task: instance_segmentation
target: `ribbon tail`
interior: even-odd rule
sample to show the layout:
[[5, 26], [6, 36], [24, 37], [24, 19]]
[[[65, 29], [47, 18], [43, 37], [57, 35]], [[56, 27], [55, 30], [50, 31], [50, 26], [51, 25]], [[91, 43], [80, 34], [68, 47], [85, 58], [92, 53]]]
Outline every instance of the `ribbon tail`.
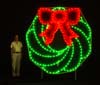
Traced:
[[61, 30], [60, 28], [62, 35], [63, 33], [63, 38], [65, 42], [68, 46], [71, 46], [73, 41], [71, 40], [74, 38], [78, 38], [80, 36], [78, 34], [73, 31], [70, 27], [71, 26], [63, 26], [65, 25], [61, 26]]
[[54, 25], [49, 25], [47, 29], [46, 27], [46, 30], [39, 34], [40, 37], [44, 37], [45, 39], [45, 44], [48, 45], [51, 43], [52, 43], [53, 39], [54, 39], [55, 31], [56, 29]]

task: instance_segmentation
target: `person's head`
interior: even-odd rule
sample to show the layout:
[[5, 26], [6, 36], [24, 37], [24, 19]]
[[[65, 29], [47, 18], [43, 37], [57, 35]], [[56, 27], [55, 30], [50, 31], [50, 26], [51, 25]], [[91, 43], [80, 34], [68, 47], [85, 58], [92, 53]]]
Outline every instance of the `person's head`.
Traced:
[[19, 39], [18, 34], [16, 34], [15, 37], [15, 41], [18, 41]]

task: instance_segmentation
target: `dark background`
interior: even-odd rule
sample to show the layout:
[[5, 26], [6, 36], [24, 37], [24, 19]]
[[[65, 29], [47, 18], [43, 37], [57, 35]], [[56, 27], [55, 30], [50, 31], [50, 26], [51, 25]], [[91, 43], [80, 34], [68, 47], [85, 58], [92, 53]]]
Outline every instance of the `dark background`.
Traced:
[[[53, 81], [58, 81], [56, 80], [62, 81], [66, 81], [75, 80], [75, 72], [63, 74], [64, 75], [59, 75], [55, 76], [51, 75], [47, 75], [47, 74], [43, 72], [43, 77], [41, 80], [41, 70], [33, 64], [31, 62], [28, 58], [27, 47], [26, 48], [25, 34], [33, 19], [37, 12], [37, 9], [42, 6], [50, 6], [48, 7], [58, 6], [58, 5], [67, 7], [70, 6], [79, 6], [85, 17], [92, 29], [93, 35], [93, 42], [92, 53], [89, 57], [77, 71], [76, 70], [77, 76], [77, 81], [90, 81], [99, 80], [98, 75], [99, 77], [99, 67], [100, 69], [99, 62], [99, 58], [98, 60], [99, 55], [97, 55], [97, 47], [99, 48], [99, 38], [97, 38], [99, 31], [98, 29], [100, 28], [98, 23], [99, 23], [98, 15], [99, 15], [97, 2], [95, 2], [96, 0], [58, 0], [23, 0], [17, 1], [19, 0], [15, 0], [11, 1], [4, 1], [3, 10], [3, 16], [0, 16], [4, 19], [2, 21], [3, 23], [0, 32], [1, 39], [0, 44], [0, 53], [1, 51], [0, 60], [0, 80], [9, 82], [13, 80], [17, 80], [21, 82], [28, 82]], [[11, 61], [10, 48], [10, 44], [13, 39], [13, 38], [16, 33], [18, 33], [20, 37], [20, 39], [23, 43], [24, 47], [23, 48], [23, 55], [21, 71], [21, 77], [19, 78], [12, 78], [11, 73]]]

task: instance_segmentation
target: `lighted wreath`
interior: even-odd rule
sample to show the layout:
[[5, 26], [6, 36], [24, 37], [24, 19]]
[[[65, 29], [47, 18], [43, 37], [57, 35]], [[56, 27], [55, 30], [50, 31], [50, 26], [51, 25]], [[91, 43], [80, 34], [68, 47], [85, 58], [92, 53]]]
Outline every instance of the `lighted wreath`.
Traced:
[[[31, 25], [26, 33], [26, 41], [28, 49], [29, 57], [32, 62], [39, 67], [44, 71], [49, 74], [59, 74], [71, 72], [75, 71], [83, 62], [87, 59], [91, 52], [92, 42], [92, 33], [91, 29], [89, 25], [82, 14], [80, 8], [70, 7], [52, 7], [54, 8], [48, 7], [42, 7], [38, 9], [37, 14], [34, 18]], [[51, 44], [54, 42], [55, 35], [58, 31], [59, 29], [61, 33], [64, 41], [62, 44], [58, 44], [61, 45], [65, 44], [63, 48], [59, 48], [59, 45], [58, 47], [58, 48]]]

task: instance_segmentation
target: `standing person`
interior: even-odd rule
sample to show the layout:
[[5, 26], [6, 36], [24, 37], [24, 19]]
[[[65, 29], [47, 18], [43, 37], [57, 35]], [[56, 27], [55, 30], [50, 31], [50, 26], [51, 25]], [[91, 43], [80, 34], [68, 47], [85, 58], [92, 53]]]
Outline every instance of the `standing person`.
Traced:
[[13, 40], [10, 47], [11, 47], [11, 51], [12, 65], [12, 74], [15, 78], [15, 76], [20, 76], [20, 67], [22, 55], [22, 43], [23, 42], [19, 41], [19, 37], [20, 36], [16, 35], [15, 36], [14, 42]]

